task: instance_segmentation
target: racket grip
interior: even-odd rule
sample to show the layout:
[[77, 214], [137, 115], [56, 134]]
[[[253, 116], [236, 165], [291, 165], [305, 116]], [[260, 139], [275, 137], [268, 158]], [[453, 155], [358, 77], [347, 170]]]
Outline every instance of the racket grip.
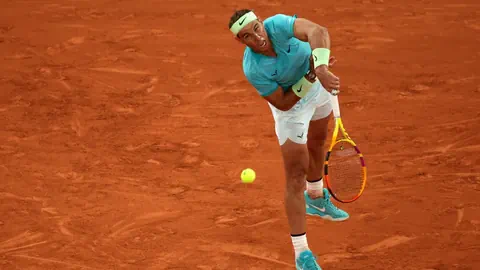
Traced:
[[330, 95], [331, 97], [331, 101], [333, 112], [335, 118], [339, 118], [340, 116], [340, 110], [339, 106], [338, 95]]

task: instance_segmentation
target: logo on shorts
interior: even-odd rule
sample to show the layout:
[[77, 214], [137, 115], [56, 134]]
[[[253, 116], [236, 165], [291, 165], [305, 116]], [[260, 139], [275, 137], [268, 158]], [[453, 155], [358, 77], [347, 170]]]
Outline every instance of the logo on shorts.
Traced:
[[290, 53], [291, 45], [289, 45], [287, 52], [288, 53]]
[[303, 138], [304, 134], [304, 132], [303, 132], [299, 135], [296, 136], [299, 138]]
[[276, 76], [277, 74], [277, 70], [275, 70], [275, 72], [270, 76]]
[[300, 88], [296, 90], [299, 94], [300, 93], [302, 89], [303, 85], [301, 86], [300, 87]]

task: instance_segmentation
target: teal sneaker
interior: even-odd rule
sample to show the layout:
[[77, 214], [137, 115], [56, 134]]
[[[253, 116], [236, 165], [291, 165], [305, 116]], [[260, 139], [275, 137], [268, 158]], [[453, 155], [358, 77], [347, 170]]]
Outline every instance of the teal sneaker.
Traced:
[[316, 258], [310, 250], [309, 250], [301, 252], [296, 260], [296, 269], [299, 270], [321, 270], [321, 268], [316, 261]]
[[325, 187], [323, 190], [324, 194], [324, 198], [318, 198], [314, 200], [310, 198], [306, 190], [304, 193], [306, 205], [306, 212], [308, 215], [319, 216], [322, 218], [333, 221], [343, 221], [349, 218], [349, 214], [346, 212], [338, 208], [331, 202], [330, 195], [327, 189]]

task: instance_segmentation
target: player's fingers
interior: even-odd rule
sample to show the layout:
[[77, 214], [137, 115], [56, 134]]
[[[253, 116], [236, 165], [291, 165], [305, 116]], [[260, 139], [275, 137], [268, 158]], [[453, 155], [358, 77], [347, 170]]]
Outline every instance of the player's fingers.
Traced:
[[328, 86], [330, 86], [330, 89], [339, 89], [340, 87], [340, 83], [332, 83]]

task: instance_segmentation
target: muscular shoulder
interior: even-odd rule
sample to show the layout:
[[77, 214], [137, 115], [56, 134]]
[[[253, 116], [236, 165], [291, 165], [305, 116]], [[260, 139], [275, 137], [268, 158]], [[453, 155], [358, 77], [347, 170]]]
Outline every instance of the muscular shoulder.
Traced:
[[291, 16], [284, 14], [277, 14], [266, 19], [265, 18], [264, 24], [267, 32], [271, 36], [277, 39], [279, 38], [288, 39], [294, 37], [294, 23], [297, 17], [296, 15]]

